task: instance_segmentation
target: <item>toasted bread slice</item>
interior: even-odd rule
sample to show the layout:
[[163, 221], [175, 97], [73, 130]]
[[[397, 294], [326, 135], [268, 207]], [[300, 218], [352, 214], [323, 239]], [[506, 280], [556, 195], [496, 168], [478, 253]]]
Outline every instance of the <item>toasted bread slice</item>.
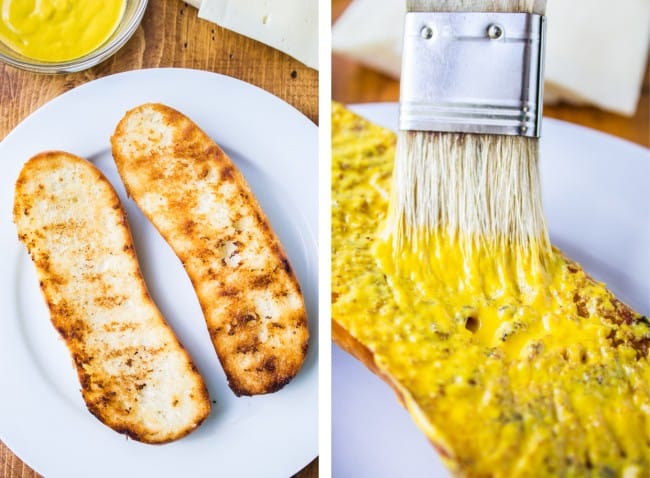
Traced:
[[[494, 284], [510, 284], [510, 277], [475, 274], [476, 270], [487, 270], [500, 259], [489, 256], [479, 269], [457, 267], [453, 249], [431, 241], [431, 250], [442, 250], [438, 263], [429, 259], [427, 282], [418, 277], [417, 265], [390, 269], [386, 264], [408, 257], [409, 251], [386, 255], [383, 222], [387, 214], [396, 135], [335, 104], [332, 121], [332, 334], [335, 341], [389, 383], [455, 476], [500, 478], [598, 476], [650, 476], [650, 321], [617, 299], [604, 285], [589, 277], [581, 267], [554, 249], [543, 286], [518, 291], [504, 287], [492, 294]], [[443, 281], [443, 287], [431, 288], [452, 274], [464, 282]]]
[[290, 381], [300, 369], [307, 351], [308, 335], [305, 307], [298, 283], [283, 249], [244, 178], [224, 152], [188, 118], [171, 108], [160, 104], [145, 104], [128, 112], [118, 125], [112, 139], [113, 155], [123, 181], [129, 194], [172, 247], [182, 262], [196, 290], [214, 346], [227, 376], [231, 389], [239, 396], [274, 392]]
[[25, 164], [16, 183], [13, 214], [20, 240], [26, 245], [35, 265], [41, 288], [49, 309], [52, 323], [65, 341], [74, 361], [87, 407], [101, 421], [116, 431], [145, 443], [165, 443], [182, 437], [196, 429], [210, 413], [210, 402], [205, 385], [186, 351], [179, 342], [150, 297], [138, 265], [125, 213], [113, 188], [100, 171], [87, 161], [64, 152], [45, 152], [34, 157]]

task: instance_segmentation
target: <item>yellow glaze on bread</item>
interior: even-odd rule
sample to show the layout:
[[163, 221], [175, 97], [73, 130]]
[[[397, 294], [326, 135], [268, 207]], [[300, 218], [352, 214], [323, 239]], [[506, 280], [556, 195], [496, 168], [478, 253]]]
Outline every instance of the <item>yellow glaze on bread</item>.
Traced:
[[539, 267], [536, 258], [521, 251], [499, 250], [484, 244], [462, 252], [457, 239], [440, 234], [432, 239], [428, 251], [394, 251], [391, 238], [383, 236], [383, 223], [387, 211], [395, 142], [394, 133], [369, 123], [336, 103], [333, 107], [332, 212], [332, 309], [334, 338], [392, 385], [414, 418], [439, 451], [454, 474], [469, 477], [642, 477], [650, 475], [650, 368], [648, 364], [650, 325], [647, 319], [616, 299], [603, 285], [589, 277], [580, 267], [555, 250], [546, 268]]

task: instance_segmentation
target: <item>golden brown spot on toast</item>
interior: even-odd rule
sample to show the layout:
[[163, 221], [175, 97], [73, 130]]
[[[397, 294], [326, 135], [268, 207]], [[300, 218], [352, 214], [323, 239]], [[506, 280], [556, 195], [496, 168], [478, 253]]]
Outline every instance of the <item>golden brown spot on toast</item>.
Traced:
[[267, 274], [263, 275], [254, 277], [252, 281], [251, 282], [251, 286], [254, 288], [262, 289], [263, 288], [267, 288], [269, 285], [273, 283], [274, 279], [274, 277], [270, 274]]
[[65, 324], [60, 324], [56, 327], [60, 334], [62, 338], [68, 341], [82, 341], [87, 334], [91, 332], [89, 328], [86, 323], [82, 320], [71, 317]]
[[231, 287], [224, 287], [223, 289], [219, 291], [219, 295], [222, 296], [227, 297], [231, 297], [235, 296], [239, 294], [239, 290], [237, 288]]
[[635, 323], [640, 314], [636, 314], [630, 307], [615, 298], [611, 301], [614, 306], [614, 312], [610, 311], [605, 311], [605, 318], [615, 323], [620, 324], [625, 324], [630, 325]]
[[[211, 280], [217, 280], [219, 279], [219, 275], [210, 267], [206, 270], [206, 276]], [[221, 290], [219, 293], [222, 294]]]
[[52, 273], [52, 274], [49, 281], [50, 285], [57, 287], [64, 286], [69, 283], [69, 279], [65, 276], [60, 274], [56, 274]]
[[281, 260], [283, 268], [284, 268], [285, 272], [287, 272], [287, 274], [292, 274], [292, 272], [290, 264], [287, 258], [286, 257]]
[[192, 220], [188, 220], [183, 224], [182, 229], [183, 227], [183, 232], [189, 235], [191, 235], [196, 225], [196, 223]]
[[221, 171], [221, 175], [220, 179], [223, 181], [232, 181], [234, 178], [234, 167], [230, 166], [224, 166]]
[[128, 298], [127, 296], [123, 295], [107, 295], [103, 296], [99, 295], [93, 299], [94, 304], [104, 308], [113, 309], [111, 308], [117, 307], [123, 304]]
[[247, 354], [259, 351], [258, 350], [258, 346], [260, 343], [258, 337], [250, 337], [248, 341], [244, 338], [241, 338], [239, 343], [236, 348], [237, 353]]
[[269, 372], [274, 372], [276, 369], [276, 361], [277, 361], [276, 357], [272, 356], [266, 359], [263, 364], [263, 369]]
[[585, 318], [589, 316], [589, 312], [587, 308], [585, 299], [582, 297], [576, 292], [574, 295], [573, 299], [576, 305], [577, 312], [579, 316]]
[[242, 329], [243, 329], [253, 322], [259, 320], [255, 313], [246, 312], [237, 314], [230, 323], [231, 329], [228, 335], [234, 335], [238, 333], [242, 333]]
[[106, 332], [110, 333], [111, 332], [119, 332], [132, 331], [138, 328], [135, 324], [131, 323], [126, 323], [119, 321], [112, 321], [102, 325], [102, 329]]

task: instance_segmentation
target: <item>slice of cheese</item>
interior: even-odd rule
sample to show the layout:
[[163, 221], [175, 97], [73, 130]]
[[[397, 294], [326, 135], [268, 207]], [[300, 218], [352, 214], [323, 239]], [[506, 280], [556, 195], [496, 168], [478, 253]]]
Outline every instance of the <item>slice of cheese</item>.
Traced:
[[199, 12], [199, 17], [213, 22], [223, 27], [259, 41], [279, 50], [291, 56], [311, 68], [318, 69], [318, 0], [202, 0]]
[[608, 0], [573, 0], [569, 2], [558, 0], [549, 0], [547, 8], [548, 24], [545, 100], [574, 100], [593, 104], [602, 108], [626, 115], [634, 115], [638, 101], [647, 58], [650, 35], [650, 0], [619, 0], [614, 7]]
[[332, 28], [332, 51], [348, 56], [359, 61], [392, 77], [399, 78], [400, 74], [402, 43], [403, 19], [406, 12], [406, 4], [404, 0], [354, 0]]
[[[650, 0], [619, 0], [614, 8], [608, 0], [548, 0], [547, 11], [548, 20], [545, 85], [545, 100], [547, 104], [564, 100], [574, 103], [586, 103], [625, 115], [633, 115], [638, 102], [647, 58], [650, 33]], [[405, 0], [354, 0], [334, 26], [332, 32], [332, 50], [347, 56], [396, 78], [400, 77], [403, 15], [405, 11]]]

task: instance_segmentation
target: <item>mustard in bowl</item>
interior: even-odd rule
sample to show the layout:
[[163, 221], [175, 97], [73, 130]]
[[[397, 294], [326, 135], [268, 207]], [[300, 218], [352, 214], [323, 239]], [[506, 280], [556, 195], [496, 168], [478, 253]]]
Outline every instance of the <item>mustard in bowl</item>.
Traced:
[[107, 0], [99, 2], [95, 0], [0, 0], [0, 59], [13, 66], [37, 72], [51, 73], [79, 71], [91, 67], [109, 57], [125, 44], [137, 28], [146, 7], [146, 0]]

